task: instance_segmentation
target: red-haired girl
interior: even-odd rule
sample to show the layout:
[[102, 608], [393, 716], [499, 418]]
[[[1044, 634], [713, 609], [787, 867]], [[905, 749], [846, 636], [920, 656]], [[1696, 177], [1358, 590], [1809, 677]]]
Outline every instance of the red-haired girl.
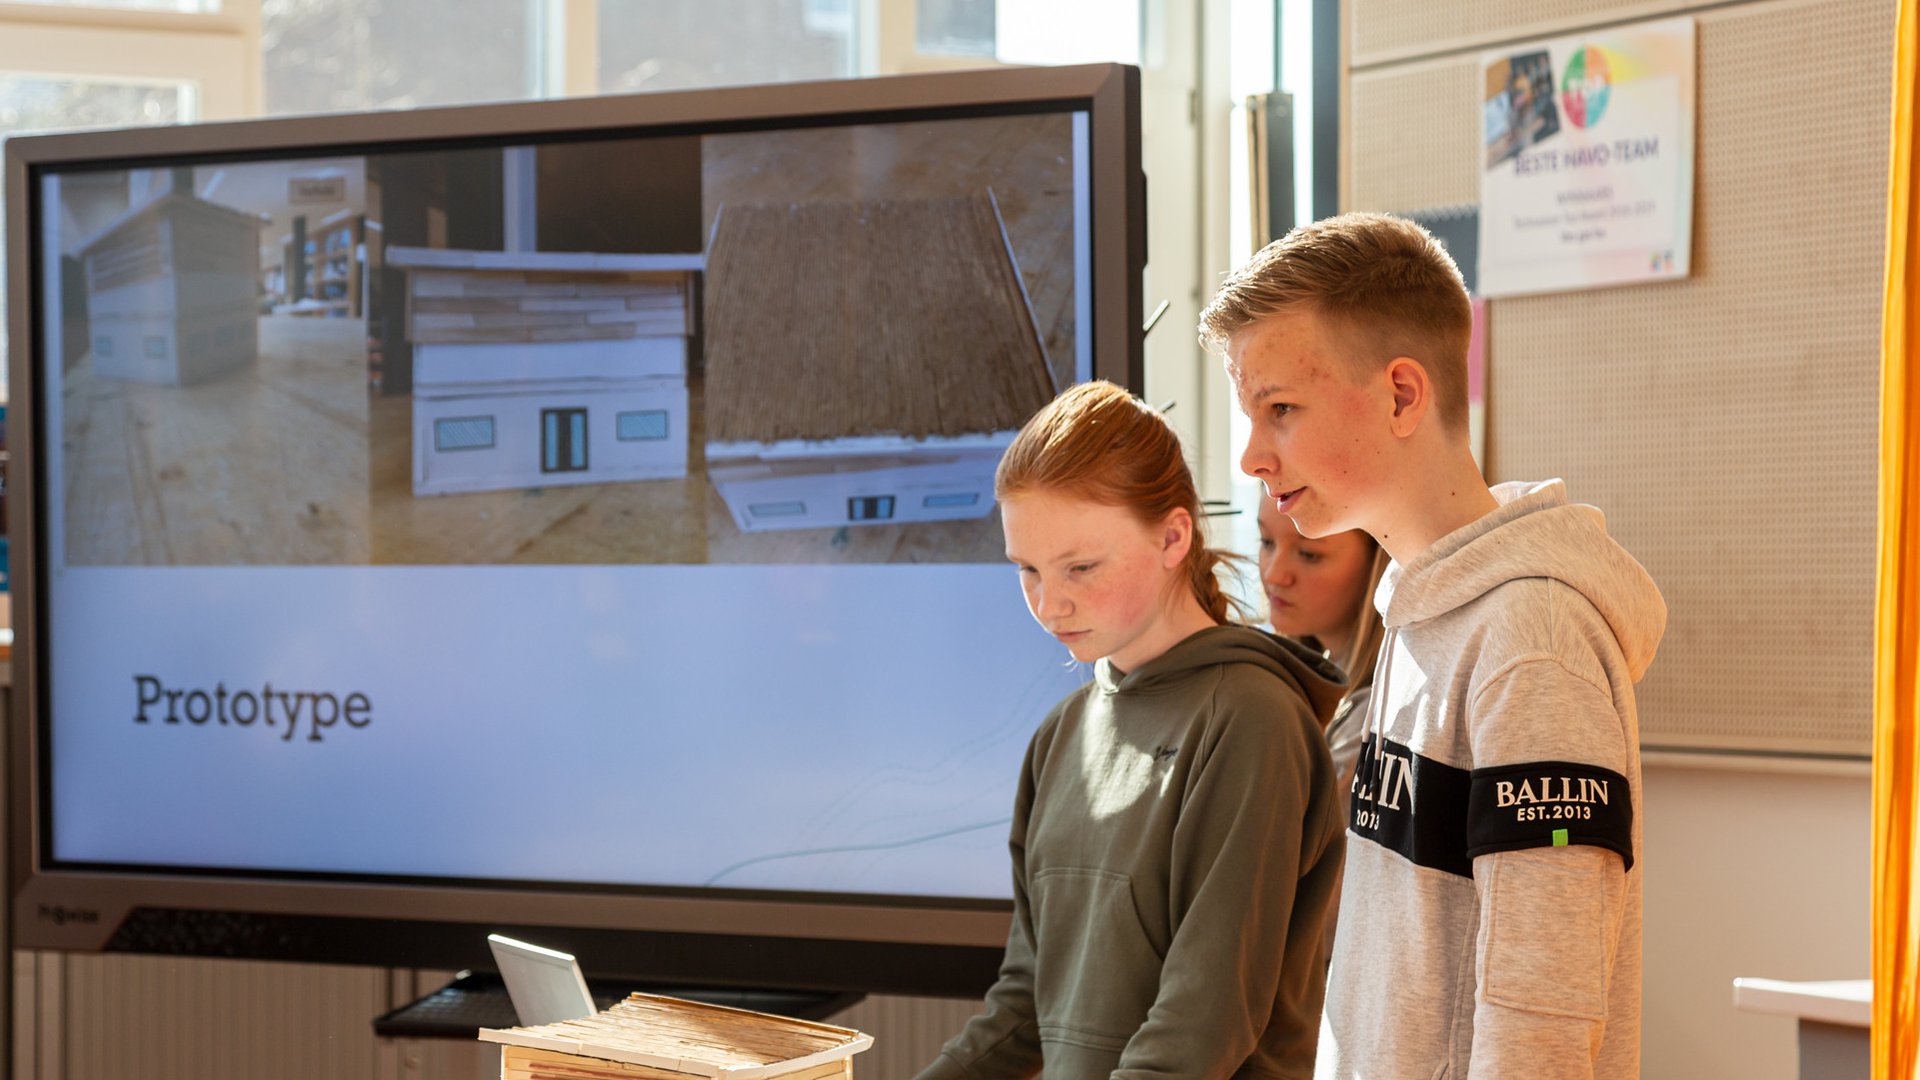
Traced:
[[1175, 432], [1159, 414], [1113, 384], [1094, 382], [1069, 389], [1028, 422], [1002, 460], [995, 482], [1008, 550], [1034, 618], [1078, 660], [1094, 664], [1094, 679], [1052, 709], [1033, 737], [1020, 778], [1011, 834], [1015, 910], [1005, 960], [984, 1012], [951, 1041], [920, 1079], [1026, 1077], [1311, 1077], [1325, 979], [1324, 925], [1340, 874], [1344, 829], [1321, 725], [1342, 691], [1331, 665], [1302, 646], [1234, 621], [1215, 572], [1223, 556], [1202, 543], [1199, 499]]

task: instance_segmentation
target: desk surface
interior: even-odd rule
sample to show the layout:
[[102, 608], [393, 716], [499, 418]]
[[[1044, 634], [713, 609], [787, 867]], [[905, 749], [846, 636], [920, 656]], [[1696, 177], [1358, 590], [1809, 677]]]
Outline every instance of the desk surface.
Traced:
[[1793, 1016], [1800, 1019], [1865, 1028], [1870, 1026], [1872, 990], [1870, 979], [1796, 982], [1759, 978], [1736, 978], [1733, 983], [1734, 1004], [1738, 1008], [1750, 1011]]

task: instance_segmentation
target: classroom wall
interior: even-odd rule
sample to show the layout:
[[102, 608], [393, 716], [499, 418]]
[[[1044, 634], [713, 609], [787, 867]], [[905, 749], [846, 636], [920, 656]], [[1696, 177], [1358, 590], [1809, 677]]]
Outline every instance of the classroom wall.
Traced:
[[1798, 1074], [1794, 1019], [1734, 1010], [1731, 983], [1737, 977], [1820, 980], [1865, 978], [1869, 972], [1870, 838], [1871, 781], [1861, 765], [1842, 772], [1768, 772], [1652, 762], [1645, 769], [1643, 1076], [1650, 1080], [1738, 1077], [1748, 1080], [1793, 1080]]
[[1878, 364], [1893, 17], [1891, 0], [1773, 0], [1709, 4], [1603, 2], [1576, 19], [1565, 4], [1493, 0], [1432, 6], [1416, 0], [1353, 0], [1344, 203], [1348, 208], [1409, 211], [1479, 202], [1479, 56], [1621, 19], [1693, 13], [1698, 33], [1693, 272], [1686, 281], [1499, 299], [1489, 305], [1488, 426], [1494, 479], [1566, 478], [1572, 497], [1604, 508], [1612, 530], [1660, 582], [1672, 615], [1660, 658], [1639, 692], [1646, 744], [1867, 756], [1869, 741]]
[[1491, 301], [1489, 344], [1490, 475], [1494, 480], [1565, 477], [1573, 498], [1602, 506], [1614, 534], [1649, 567], [1670, 605], [1668, 634], [1639, 695], [1646, 744], [1711, 751], [1684, 764], [1655, 753], [1646, 764], [1644, 1075], [1650, 1078], [1735, 1077], [1786, 1080], [1797, 1075], [1794, 1021], [1733, 1010], [1732, 978], [1865, 978], [1869, 948], [1870, 696], [1878, 345], [1894, 7], [1890, 0], [1766, 0], [1702, 3], [1638, 0], [1347, 0], [1343, 207], [1407, 211], [1478, 203], [1481, 138], [1477, 80], [1480, 53], [1590, 28], [1690, 12], [1698, 28], [1693, 274], [1688, 281]]

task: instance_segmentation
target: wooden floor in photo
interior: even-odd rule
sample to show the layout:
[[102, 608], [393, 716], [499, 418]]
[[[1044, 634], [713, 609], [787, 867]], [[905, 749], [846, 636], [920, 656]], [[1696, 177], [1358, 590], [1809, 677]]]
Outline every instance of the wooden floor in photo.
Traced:
[[258, 361], [195, 386], [169, 386], [98, 376], [89, 356], [67, 369], [61, 389], [66, 513], [65, 556], [69, 565], [290, 565], [366, 563], [368, 556], [366, 345], [364, 324], [355, 320], [270, 316], [260, 318]]

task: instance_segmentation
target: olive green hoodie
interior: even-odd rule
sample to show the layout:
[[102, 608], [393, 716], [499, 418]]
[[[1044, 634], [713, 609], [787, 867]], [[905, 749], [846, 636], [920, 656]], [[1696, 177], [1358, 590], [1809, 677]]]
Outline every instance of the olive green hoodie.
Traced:
[[1043, 1069], [1048, 1080], [1106, 1077], [1308, 1077], [1312, 1074], [1326, 964], [1323, 930], [1340, 874], [1344, 827], [1321, 725], [1341, 696], [1337, 670], [1304, 647], [1250, 627], [1219, 626], [1196, 633], [1130, 674], [1099, 661], [1094, 680], [1055, 707], [1033, 737], [1020, 779], [1010, 838], [1014, 892], [1013, 922], [999, 980], [987, 995], [985, 1011], [952, 1040], [920, 1079], [1026, 1077]]

